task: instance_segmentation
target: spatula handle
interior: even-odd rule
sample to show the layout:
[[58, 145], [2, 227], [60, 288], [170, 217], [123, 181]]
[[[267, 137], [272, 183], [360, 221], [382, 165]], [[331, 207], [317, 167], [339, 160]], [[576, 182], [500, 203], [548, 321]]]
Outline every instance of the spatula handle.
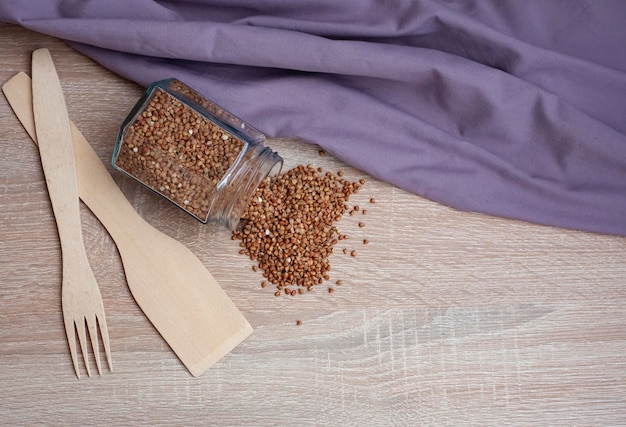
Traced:
[[[141, 227], [144, 222], [137, 213], [116, 184], [104, 165], [96, 153], [79, 130], [70, 122], [70, 127], [74, 144], [74, 158], [75, 163], [79, 196], [107, 229], [114, 239], [125, 233], [128, 227], [123, 225], [130, 223], [129, 227]], [[39, 145], [33, 115], [31, 78], [25, 72], [20, 72], [4, 84], [2, 88], [16, 115], [33, 141]]]

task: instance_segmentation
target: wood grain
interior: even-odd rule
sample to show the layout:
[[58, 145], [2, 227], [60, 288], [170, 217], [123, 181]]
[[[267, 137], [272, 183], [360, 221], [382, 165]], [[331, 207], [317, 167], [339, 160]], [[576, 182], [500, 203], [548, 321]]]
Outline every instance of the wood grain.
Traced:
[[[300, 298], [274, 298], [271, 288], [261, 289], [259, 277], [225, 229], [204, 225], [107, 167], [131, 203], [148, 222], [182, 242], [200, 258], [255, 329], [255, 333], [201, 377], [192, 378], [137, 306], [126, 286], [119, 255], [111, 238], [83, 205], [83, 238], [104, 299], [115, 367], [114, 373], [79, 381], [75, 378], [65, 340], [60, 302], [61, 255], [37, 150], [3, 99], [0, 103], [0, 177], [0, 396], [1, 424], [10, 425], [149, 425], [626, 425], [626, 239], [546, 227], [455, 210], [421, 198], [363, 174], [330, 155], [320, 157], [316, 146], [282, 141], [273, 146], [286, 160], [286, 168], [307, 162], [331, 170], [344, 170], [347, 176], [368, 181], [351, 202], [368, 208], [362, 230], [353, 216], [342, 219], [338, 226], [350, 236], [345, 247], [358, 249], [358, 256], [332, 255], [332, 279], [345, 281], [330, 295], [322, 287]], [[11, 25], [0, 26], [0, 81], [29, 68], [31, 51], [40, 47], [49, 47], [56, 62], [70, 116], [101, 158], [109, 166], [118, 127], [143, 90], [106, 70], [58, 40]]]

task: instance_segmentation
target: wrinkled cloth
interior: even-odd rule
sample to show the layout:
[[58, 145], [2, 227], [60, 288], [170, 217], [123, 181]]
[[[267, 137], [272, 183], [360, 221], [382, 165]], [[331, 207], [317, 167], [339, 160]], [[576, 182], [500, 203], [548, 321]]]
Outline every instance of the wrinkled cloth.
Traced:
[[626, 236], [626, 2], [622, 0], [467, 0], [463, 1], [403, 0], [190, 0], [172, 1], [0, 0], [0, 20], [60, 38], [113, 71], [144, 86], [162, 78], [176, 77], [272, 137], [296, 137], [318, 144], [349, 164], [411, 192], [455, 208], [573, 229]]

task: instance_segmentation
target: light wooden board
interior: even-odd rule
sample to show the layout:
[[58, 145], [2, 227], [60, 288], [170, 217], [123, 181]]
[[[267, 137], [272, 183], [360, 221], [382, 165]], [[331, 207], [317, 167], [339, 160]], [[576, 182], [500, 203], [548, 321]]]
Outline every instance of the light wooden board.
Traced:
[[[112, 173], [125, 195], [148, 222], [185, 244], [199, 257], [255, 329], [255, 333], [198, 379], [192, 377], [138, 308], [125, 282], [120, 258], [110, 237], [86, 208], [81, 207], [86, 247], [99, 284], [107, 313], [115, 372], [78, 381], [73, 373], [60, 310], [60, 247], [37, 151], [4, 99], [0, 99], [0, 335], [0, 424], [7, 425], [128, 425], [132, 424], [207, 425], [626, 425], [626, 239], [546, 227], [458, 211], [418, 197], [356, 171], [331, 156], [320, 157], [316, 146], [288, 143], [274, 145], [291, 167], [306, 162], [368, 181], [352, 201], [369, 210], [362, 230], [351, 217], [338, 223], [359, 253], [355, 258], [338, 253], [332, 257], [332, 279], [346, 282], [331, 295], [322, 287], [300, 298], [274, 298], [272, 289], [260, 287], [261, 276], [251, 270], [251, 262], [237, 253], [239, 249], [226, 230], [204, 225], [119, 174]], [[106, 70], [55, 39], [11, 25], [0, 26], [0, 81], [29, 68], [31, 51], [47, 46], [54, 55], [70, 116], [111, 172], [110, 161], [118, 126], [144, 90]], [[360, 238], [369, 238], [370, 244], [363, 247]]]

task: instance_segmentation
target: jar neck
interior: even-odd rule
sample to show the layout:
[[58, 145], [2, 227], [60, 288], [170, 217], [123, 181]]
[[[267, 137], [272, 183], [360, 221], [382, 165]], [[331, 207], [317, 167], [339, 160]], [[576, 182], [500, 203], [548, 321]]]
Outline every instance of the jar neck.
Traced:
[[217, 187], [217, 193], [208, 215], [209, 221], [225, 226], [231, 230], [235, 230], [245, 209], [249, 203], [254, 193], [265, 178], [277, 176], [282, 167], [283, 159], [275, 152], [259, 143], [247, 146], [238, 160]]

